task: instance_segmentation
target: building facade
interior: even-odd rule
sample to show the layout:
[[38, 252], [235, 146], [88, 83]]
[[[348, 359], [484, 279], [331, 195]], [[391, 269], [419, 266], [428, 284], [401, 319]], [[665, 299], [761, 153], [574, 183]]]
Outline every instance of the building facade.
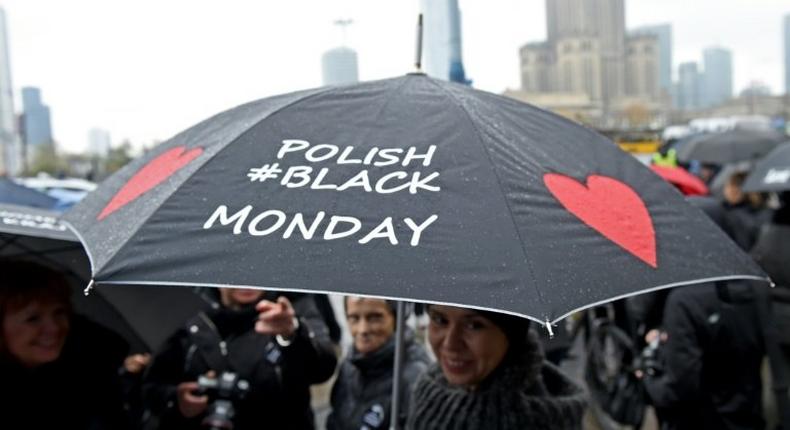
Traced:
[[22, 87], [23, 117], [21, 135], [24, 144], [28, 150], [41, 145], [52, 144], [53, 140], [51, 126], [50, 111], [49, 107], [42, 103], [41, 92], [39, 88], [33, 87]]
[[672, 29], [671, 24], [661, 24], [659, 25], [644, 26], [629, 31], [630, 36], [640, 36], [649, 35], [653, 36], [657, 39], [659, 60], [658, 65], [658, 80], [661, 91], [668, 95], [672, 90], [672, 73], [673, 69], [672, 56]]
[[423, 70], [427, 75], [440, 79], [466, 84], [470, 83], [466, 76], [466, 72], [463, 64], [462, 47], [461, 13], [457, 0], [420, 0], [420, 9], [423, 16]]
[[633, 98], [638, 98], [650, 101], [659, 99], [661, 86], [659, 65], [661, 61], [660, 56], [660, 44], [658, 38], [652, 35], [630, 36], [627, 41], [626, 56], [626, 95]]
[[790, 95], [790, 14], [784, 15], [783, 26], [784, 63], [785, 89], [785, 93]]
[[731, 51], [720, 47], [711, 47], [703, 51], [703, 72], [702, 98], [701, 103], [703, 107], [711, 107], [722, 103], [732, 98], [733, 94], [733, 63]]
[[341, 85], [350, 84], [358, 82], [358, 66], [357, 53], [352, 49], [344, 46], [331, 49], [323, 54], [322, 59], [322, 76], [324, 85]]
[[10, 70], [10, 55], [8, 47], [7, 26], [5, 11], [0, 6], [0, 174], [17, 175], [23, 167], [20, 140], [16, 131], [13, 98], [12, 80]]
[[683, 110], [691, 110], [698, 109], [702, 106], [700, 102], [701, 96], [701, 77], [696, 62], [686, 62], [680, 64], [678, 70], [679, 70], [676, 94], [676, 108]]

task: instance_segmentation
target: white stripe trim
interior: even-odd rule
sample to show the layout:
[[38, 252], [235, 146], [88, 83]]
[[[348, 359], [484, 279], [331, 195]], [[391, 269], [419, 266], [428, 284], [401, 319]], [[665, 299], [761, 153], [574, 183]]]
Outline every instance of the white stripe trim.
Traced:
[[437, 301], [360, 293], [330, 291], [324, 290], [300, 289], [276, 287], [265, 287], [248, 285], [202, 283], [166, 282], [138, 281], [95, 281], [99, 285], [126, 285], [159, 286], [198, 287], [223, 288], [245, 288], [272, 291], [317, 294], [334, 294], [391, 300], [460, 307], [502, 313], [529, 319], [545, 327], [547, 320], [553, 325], [570, 315], [579, 311], [617, 300], [663, 289], [688, 285], [740, 279], [747, 280], [763, 281], [773, 285], [770, 278], [748, 275], [731, 275], [729, 276], [713, 277], [667, 284], [617, 296], [579, 307], [556, 318], [550, 320], [547, 315], [541, 318], [515, 312], [492, 308], [458, 303]]

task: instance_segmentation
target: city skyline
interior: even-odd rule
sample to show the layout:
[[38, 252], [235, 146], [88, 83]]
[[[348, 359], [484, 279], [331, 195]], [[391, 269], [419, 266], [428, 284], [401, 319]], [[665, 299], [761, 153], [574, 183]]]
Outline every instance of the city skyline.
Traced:
[[[412, 70], [417, 2], [355, 0], [328, 2], [296, 0], [273, 7], [255, 4], [236, 7], [214, 2], [173, 1], [162, 4], [146, 0], [122, 6], [87, 0], [64, 3], [42, 0], [6, 0], [1, 3], [8, 16], [12, 73], [15, 93], [23, 86], [40, 87], [53, 111], [55, 138], [70, 151], [85, 150], [87, 130], [94, 127], [107, 128], [118, 141], [128, 139], [138, 145], [163, 140], [205, 118], [233, 106], [262, 97], [321, 85], [320, 53], [336, 45], [332, 21], [340, 17], [354, 18], [355, 26], [349, 32], [349, 46], [359, 53], [360, 80], [397, 76]], [[667, 22], [673, 24], [674, 64], [697, 59], [704, 46], [721, 45], [733, 51], [736, 94], [754, 80], [764, 81], [775, 93], [783, 89], [782, 18], [790, 8], [778, 0], [759, 0], [761, 8], [746, 0], [696, 1], [692, 4], [677, 0], [668, 0], [655, 4], [647, 0], [626, 0], [627, 28]], [[519, 86], [518, 46], [546, 38], [545, 5], [540, 1], [494, 0], [486, 3], [461, 0], [465, 68], [476, 87], [497, 93]], [[146, 31], [138, 30], [142, 21]]]

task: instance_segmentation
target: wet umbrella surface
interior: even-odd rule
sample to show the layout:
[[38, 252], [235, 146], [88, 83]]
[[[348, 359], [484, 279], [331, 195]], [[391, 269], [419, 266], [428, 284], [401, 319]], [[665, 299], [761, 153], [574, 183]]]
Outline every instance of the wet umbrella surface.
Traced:
[[744, 191], [775, 192], [790, 190], [790, 141], [777, 147], [757, 163], [754, 168], [745, 181], [743, 187]]
[[89, 250], [96, 285], [120, 283], [249, 286], [283, 290], [336, 292], [454, 304], [506, 311], [541, 321], [555, 321], [576, 309], [643, 290], [715, 279], [764, 277], [761, 271], [699, 211], [686, 204], [680, 194], [605, 138], [568, 120], [513, 100], [417, 75], [344, 87], [323, 88], [264, 99], [221, 113], [172, 138], [114, 175], [66, 216]]
[[0, 259], [32, 261], [51, 268], [64, 274], [74, 290], [72, 302], [77, 313], [118, 333], [129, 343], [132, 352], [155, 351], [171, 333], [182, 326], [185, 319], [208, 307], [208, 303], [200, 296], [185, 288], [170, 288], [155, 290], [137, 286], [118, 286], [102, 289], [100, 293], [85, 297], [82, 291], [90, 277], [90, 265], [86, 254], [78, 240], [65, 226], [60, 223], [55, 212], [13, 205], [0, 205]]
[[678, 151], [678, 158], [682, 161], [698, 160], [704, 163], [717, 164], [725, 164], [758, 159], [769, 152], [778, 145], [788, 140], [787, 136], [774, 131], [748, 130], [735, 129], [727, 131], [700, 135], [692, 138], [683, 144]]

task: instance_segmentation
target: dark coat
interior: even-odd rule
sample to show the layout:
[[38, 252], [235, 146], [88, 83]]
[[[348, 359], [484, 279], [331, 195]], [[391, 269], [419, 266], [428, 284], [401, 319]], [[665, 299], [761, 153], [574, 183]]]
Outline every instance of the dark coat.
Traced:
[[407, 425], [408, 430], [470, 430], [485, 429], [576, 430], [582, 428], [582, 420], [587, 401], [586, 395], [582, 389], [567, 377], [556, 367], [545, 361], [536, 336], [532, 334], [526, 349], [518, 355], [508, 355], [499, 366], [474, 390], [450, 385], [444, 376], [439, 365], [434, 364], [419, 379], [412, 394]]
[[777, 338], [785, 353], [788, 358], [786, 362], [790, 363], [790, 318], [790, 225], [770, 223], [764, 226], [757, 242], [751, 253], [755, 260], [771, 278], [777, 287], [771, 290], [772, 302], [772, 326], [778, 334]]
[[[326, 327], [310, 296], [291, 299], [300, 324], [291, 345], [281, 347], [273, 337], [253, 331], [257, 314], [253, 307], [235, 311], [222, 308], [201, 315], [189, 321], [186, 327], [173, 335], [155, 357], [146, 376], [143, 389], [145, 398], [152, 413], [158, 416], [161, 429], [182, 429], [199, 428], [204, 416], [188, 419], [180, 415], [177, 404], [176, 387], [180, 382], [195, 381], [210, 370], [216, 371], [218, 375], [225, 371], [232, 371], [251, 385], [244, 399], [234, 400], [236, 415], [234, 421], [236, 430], [256, 428], [288, 429], [314, 429], [314, 422], [310, 402], [309, 386], [329, 379], [333, 373], [337, 362]], [[267, 294], [268, 300], [276, 299], [276, 294]], [[222, 349], [228, 352], [223, 359]]]
[[647, 391], [658, 413], [664, 429], [750, 429], [763, 428], [760, 369], [765, 349], [754, 296], [748, 284], [727, 283], [724, 290], [723, 285], [707, 284], [688, 286], [672, 290], [668, 296], [664, 312], [663, 329], [669, 337], [659, 350], [664, 366], [663, 372], [654, 376], [646, 375], [644, 380]]
[[118, 370], [124, 360], [128, 347], [120, 336], [88, 320], [75, 315], [72, 319], [68, 337], [60, 356], [56, 361], [31, 369], [26, 368], [6, 357], [0, 357], [0, 427], [11, 429], [40, 429], [111, 430], [128, 428], [123, 406], [122, 392]]
[[[394, 336], [378, 350], [366, 356], [361, 356], [352, 346], [348, 357], [342, 362], [338, 376], [332, 390], [331, 399], [332, 411], [327, 421], [327, 430], [358, 430], [364, 426], [372, 430], [389, 428], [392, 396], [393, 368], [395, 347]], [[415, 342], [413, 332], [407, 331], [404, 343], [404, 358], [402, 372], [401, 399], [404, 412], [408, 404], [410, 391], [419, 375], [427, 369], [430, 361], [423, 346]]]
[[739, 245], [742, 249], [748, 252], [756, 243], [761, 227], [769, 221], [770, 221], [772, 213], [770, 209], [764, 208], [755, 208], [745, 202], [737, 205], [723, 204], [725, 210], [722, 222], [724, 231], [728, 233], [735, 243]]

